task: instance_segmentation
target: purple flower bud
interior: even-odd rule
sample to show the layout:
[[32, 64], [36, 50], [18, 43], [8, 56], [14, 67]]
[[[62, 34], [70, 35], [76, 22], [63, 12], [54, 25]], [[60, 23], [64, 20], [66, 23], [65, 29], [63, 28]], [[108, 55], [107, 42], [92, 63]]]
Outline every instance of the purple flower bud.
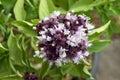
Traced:
[[31, 73], [25, 72], [23, 76], [24, 80], [39, 80], [35, 73], [34, 72], [30, 74]]

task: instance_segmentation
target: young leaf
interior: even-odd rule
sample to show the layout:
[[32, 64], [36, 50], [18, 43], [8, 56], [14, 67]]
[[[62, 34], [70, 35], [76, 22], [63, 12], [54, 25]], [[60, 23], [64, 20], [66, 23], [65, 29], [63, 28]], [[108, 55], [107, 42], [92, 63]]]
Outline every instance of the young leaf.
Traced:
[[[54, 4], [67, 11], [69, 8], [68, 2], [73, 0], [56, 0], [58, 1], [54, 0], [53, 0]], [[74, 1], [75, 1], [76, 0], [74, 0]]]
[[42, 63], [42, 68], [41, 66], [40, 73], [39, 74], [41, 79], [43, 80], [46, 75], [47, 75], [49, 70], [51, 67], [51, 66], [48, 61], [46, 61]]
[[78, 0], [68, 0], [68, 4], [69, 8]]
[[75, 66], [78, 71], [79, 72], [81, 77], [89, 78], [92, 79], [92, 76], [84, 64], [81, 63]]
[[17, 1], [14, 8], [14, 13], [16, 20], [24, 20], [26, 16], [26, 13], [24, 9], [24, 0], [17, 0]]
[[22, 65], [23, 64], [22, 61], [23, 61], [22, 58], [23, 57], [22, 52], [18, 43], [17, 44], [17, 39], [14, 35], [12, 31], [11, 31], [10, 35], [8, 39], [8, 42], [7, 42], [9, 50], [9, 54], [10, 60], [12, 60], [15, 64]]
[[73, 66], [72, 62], [71, 64], [67, 64], [62, 66], [61, 68], [61, 72], [63, 75], [67, 74], [71, 69], [72, 71]]
[[73, 11], [72, 10], [76, 12], [85, 11], [91, 10], [95, 7], [97, 6], [106, 4], [113, 1], [113, 0], [108, 1], [106, 0], [95, 0], [97, 1], [89, 0], [90, 1], [86, 0], [77, 0], [79, 1], [75, 1], [77, 2], [73, 4], [69, 10], [69, 11]]
[[105, 31], [106, 33], [106, 29], [107, 30], [109, 26], [111, 21], [109, 21], [109, 22], [102, 26], [98, 28], [93, 30], [88, 34], [89, 40], [89, 41], [93, 41], [94, 40], [99, 39], [99, 38]]
[[36, 36], [36, 32], [34, 31], [32, 27], [34, 25], [30, 23], [25, 21], [13, 21], [13, 23], [12, 24], [20, 30], [26, 35], [30, 37], [32, 36], [35, 37]]
[[1, 2], [5, 10], [5, 12], [9, 13], [12, 9], [16, 1], [17, 0], [1, 0]]
[[48, 71], [48, 76], [50, 76], [55, 80], [62, 80], [63, 76], [62, 76], [60, 68], [55, 66], [56, 67], [54, 67]]
[[39, 9], [39, 18], [42, 19], [46, 16], [47, 16], [56, 9], [55, 8], [55, 7], [52, 1], [53, 0], [40, 0]]
[[79, 0], [77, 1], [71, 6], [69, 11], [73, 11], [72, 10], [76, 12], [83, 11], [85, 11], [93, 9], [93, 6], [90, 5], [94, 2], [91, 0], [87, 1], [89, 0]]
[[84, 65], [82, 76], [88, 78], [90, 78], [90, 80], [94, 80], [94, 79], [91, 74], [85, 66]]
[[93, 30], [88, 34], [91, 35], [98, 33], [101, 33], [105, 31], [109, 26], [111, 21], [109, 21], [109, 22], [102, 26], [96, 29]]
[[31, 45], [34, 50], [37, 50], [36, 43], [36, 39], [32, 37], [31, 38]]
[[96, 40], [92, 42], [92, 46], [90, 47], [88, 47], [88, 51], [91, 53], [94, 52], [98, 52], [105, 48], [111, 41], [109, 40]]
[[92, 78], [92, 76], [89, 72], [87, 68], [86, 68], [84, 64], [80, 63], [78, 64], [73, 65], [73, 68], [69, 71], [69, 75], [70, 74], [74, 76], [81, 77], [79, 76], [87, 78]]
[[3, 51], [7, 51], [9, 49], [5, 48], [0, 42], [0, 52]]
[[[74, 67], [69, 71], [69, 75], [70, 74], [74, 76], [79, 77], [81, 75], [80, 72], [76, 67], [76, 65], [72, 66]], [[79, 68], [82, 69], [81, 65]]]
[[[5, 57], [1, 59], [0, 60], [0, 80], [5, 80], [4, 77], [5, 76], [7, 76], [11, 74], [11, 68], [10, 70], [9, 59], [7, 55], [6, 57]], [[0, 57], [1, 57], [1, 56], [0, 55]]]

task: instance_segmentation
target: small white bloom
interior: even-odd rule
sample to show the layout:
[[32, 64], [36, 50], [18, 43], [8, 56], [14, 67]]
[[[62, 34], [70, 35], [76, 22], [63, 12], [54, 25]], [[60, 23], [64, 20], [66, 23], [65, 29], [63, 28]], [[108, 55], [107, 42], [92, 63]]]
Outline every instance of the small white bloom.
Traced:
[[36, 52], [35, 50], [35, 55], [32, 56], [34, 57], [38, 57], [40, 53], [40, 51], [38, 49]]
[[88, 43], [88, 47], [91, 47], [92, 45], [92, 43]]
[[59, 51], [60, 57], [62, 58], [66, 57], [66, 52], [67, 50], [66, 49], [61, 47]]
[[65, 27], [63, 23], [58, 24], [58, 27], [55, 29], [59, 31], [60, 31], [64, 29]]
[[43, 58], [44, 56], [45, 55], [41, 54], [40, 53], [39, 58]]
[[66, 53], [67, 52], [62, 52], [64, 53], [60, 54], [60, 57], [63, 58], [67, 56]]
[[47, 38], [46, 35], [42, 35], [42, 39], [46, 39]]
[[67, 25], [70, 26], [70, 22], [67, 22]]
[[38, 46], [38, 43], [35, 45]]
[[91, 19], [84, 14], [80, 15], [77, 15], [83, 19], [88, 21], [89, 20]]
[[66, 35], [70, 34], [70, 31], [66, 29], [64, 29], [64, 34]]
[[54, 42], [53, 44], [52, 42], [52, 46], [55, 46]]
[[95, 27], [91, 24], [87, 23], [86, 26], [88, 29], [89, 30], [95, 29], [93, 28]]
[[45, 34], [45, 31], [40, 31], [39, 34], [43, 34], [41, 35]]
[[58, 15], [59, 17], [60, 13], [59, 11], [54, 11], [54, 13], [50, 14], [50, 17], [53, 18], [57, 18]]
[[84, 54], [84, 56], [89, 56], [89, 52], [86, 51]]
[[45, 48], [40, 48], [41, 51], [45, 50], [43, 49]]
[[60, 15], [60, 11], [54, 11], [54, 13], [57, 17], [58, 16]]
[[36, 30], [36, 27], [33, 27], [34, 30]]
[[47, 36], [47, 41], [51, 41], [53, 39], [51, 37]]
[[77, 22], [76, 20], [76, 24], [79, 24], [78, 20]]
[[37, 39], [41, 41], [44, 39], [40, 36], [36, 36]]
[[67, 12], [66, 19], [70, 19], [72, 17], [70, 15], [72, 14], [68, 13]]
[[55, 29], [50, 28], [49, 30], [53, 36], [56, 32]]
[[62, 66], [62, 63], [60, 59], [57, 59], [55, 62], [56, 65], [58, 66]]
[[50, 18], [46, 17], [45, 16], [44, 21], [49, 20], [49, 19]]

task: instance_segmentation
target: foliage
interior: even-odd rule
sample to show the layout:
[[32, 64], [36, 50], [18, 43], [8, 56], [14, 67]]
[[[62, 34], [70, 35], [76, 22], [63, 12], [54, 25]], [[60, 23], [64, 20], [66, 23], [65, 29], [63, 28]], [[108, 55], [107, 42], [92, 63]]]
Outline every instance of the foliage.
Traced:
[[[58, 10], [62, 12], [63, 13], [74, 10], [76, 14], [83, 13], [84, 11], [84, 14], [89, 15], [94, 11], [98, 13], [100, 17], [101, 22], [105, 25], [92, 31], [89, 35], [90, 42], [94, 43], [93, 44], [88, 50], [92, 53], [104, 49], [106, 45], [110, 43], [109, 37], [113, 34], [111, 33], [116, 33], [120, 32], [120, 28], [116, 23], [111, 17], [114, 14], [120, 18], [120, 14], [119, 10], [120, 8], [119, 3], [120, 5], [120, 0], [0, 0], [0, 80], [22, 80], [22, 75], [23, 75], [25, 71], [37, 73], [40, 78], [43, 79], [47, 76], [50, 76], [54, 78], [54, 80], [62, 80], [64, 75], [69, 74], [70, 74], [74, 76], [81, 76], [87, 78], [93, 79], [91, 75], [86, 67], [85, 63], [81, 61], [81, 63], [77, 65], [73, 63], [67, 64], [61, 67], [51, 66], [47, 63], [49, 62], [44, 62], [44, 60], [33, 57], [35, 49], [36, 50], [37, 49], [35, 45], [36, 39], [36, 34], [33, 29], [33, 28], [39, 20], [47, 16], [52, 12], [56, 10], [58, 11]], [[99, 40], [102, 34], [107, 34], [107, 40]], [[42, 67], [37, 69], [36, 64], [41, 65], [42, 65]], [[110, 22], [109, 20], [111, 20], [111, 24]], [[111, 25], [110, 26], [110, 27], [107, 26]]]

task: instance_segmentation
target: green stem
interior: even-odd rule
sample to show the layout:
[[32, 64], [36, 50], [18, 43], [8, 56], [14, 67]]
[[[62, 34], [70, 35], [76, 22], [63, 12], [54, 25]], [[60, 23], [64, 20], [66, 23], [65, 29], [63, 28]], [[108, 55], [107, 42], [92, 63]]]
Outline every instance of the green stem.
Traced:
[[83, 58], [82, 61], [86, 66], [90, 66], [92, 65], [88, 62], [86, 62], [88, 61]]
[[11, 75], [0, 77], [0, 79], [10, 78], [19, 76], [16, 74], [13, 75]]
[[22, 77], [22, 74], [18, 73], [20, 72], [16, 70], [12, 63], [10, 59], [9, 58], [9, 63], [13, 72], [15, 72], [17, 76]]

